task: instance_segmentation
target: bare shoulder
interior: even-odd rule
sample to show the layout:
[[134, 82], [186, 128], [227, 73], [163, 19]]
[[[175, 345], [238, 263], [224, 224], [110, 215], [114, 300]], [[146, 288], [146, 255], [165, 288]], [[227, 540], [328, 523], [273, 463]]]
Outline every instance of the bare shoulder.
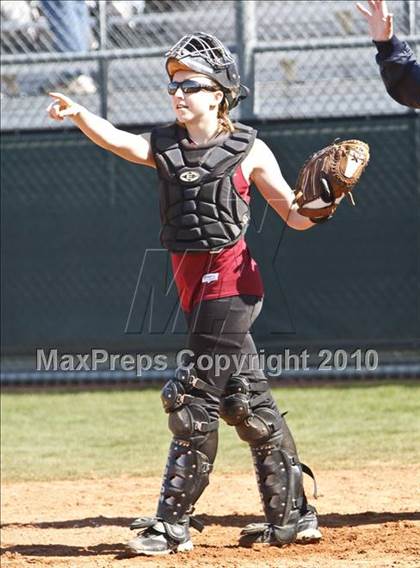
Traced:
[[263, 140], [256, 138], [253, 145], [249, 155], [251, 157], [251, 161], [254, 167], [258, 167], [268, 159], [272, 157], [273, 153], [267, 144]]
[[252, 175], [256, 169], [260, 168], [266, 161], [272, 158], [273, 154], [270, 148], [262, 139], [256, 138], [250, 151], [248, 155], [245, 159], [242, 164], [242, 169], [244, 177], [248, 180], [252, 180]]
[[254, 150], [258, 152], [263, 152], [269, 150], [270, 150], [268, 145], [262, 140], [260, 138], [256, 138], [254, 142], [253, 149]]

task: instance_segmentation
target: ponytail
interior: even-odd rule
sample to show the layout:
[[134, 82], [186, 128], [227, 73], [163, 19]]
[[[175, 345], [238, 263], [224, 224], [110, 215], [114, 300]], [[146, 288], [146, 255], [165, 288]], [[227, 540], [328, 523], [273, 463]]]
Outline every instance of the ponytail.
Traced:
[[223, 132], [230, 133], [234, 132], [235, 128], [229, 116], [229, 112], [228, 103], [226, 97], [224, 97], [218, 108], [218, 118], [220, 127]]
[[[235, 127], [229, 116], [229, 104], [225, 96], [222, 101], [219, 105], [217, 115], [219, 126], [218, 133], [223, 132], [229, 134], [235, 131]], [[186, 128], [185, 124], [176, 119], [175, 123], [184, 128]]]

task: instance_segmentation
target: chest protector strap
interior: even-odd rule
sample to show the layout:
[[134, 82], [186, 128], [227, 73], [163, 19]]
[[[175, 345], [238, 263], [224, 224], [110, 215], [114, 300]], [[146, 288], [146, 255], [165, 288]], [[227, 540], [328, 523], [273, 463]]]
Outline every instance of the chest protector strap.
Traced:
[[216, 250], [231, 246], [239, 240], [246, 231], [250, 220], [250, 210], [248, 205], [235, 189], [232, 179], [236, 169], [249, 153], [256, 136], [255, 129], [235, 122], [235, 131], [224, 136], [220, 136], [208, 144], [198, 145], [189, 142], [186, 130], [177, 124], [152, 129], [151, 144], [159, 180], [159, 195], [161, 226], [160, 238], [162, 246], [172, 252]]

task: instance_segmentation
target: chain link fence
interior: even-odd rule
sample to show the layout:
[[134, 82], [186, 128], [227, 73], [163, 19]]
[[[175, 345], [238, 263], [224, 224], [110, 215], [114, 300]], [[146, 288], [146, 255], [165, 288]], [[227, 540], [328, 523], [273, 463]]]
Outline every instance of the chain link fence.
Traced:
[[[351, 0], [283, 0], [279, 1], [199, 0], [76, 1], [72, 0], [3, 0], [1, 4], [1, 45], [2, 61], [1, 82], [2, 130], [63, 127], [48, 121], [45, 111], [48, 91], [58, 90], [69, 94], [94, 112], [98, 112], [119, 124], [150, 124], [171, 120], [171, 110], [165, 89], [166, 79], [163, 61], [164, 52], [184, 34], [202, 29], [216, 35], [231, 48], [237, 57], [244, 83], [251, 87], [251, 96], [238, 110], [241, 119], [276, 119], [403, 114], [409, 111], [387, 96], [381, 82], [374, 56], [376, 51], [367, 34], [367, 25]], [[397, 35], [408, 40], [416, 51], [420, 42], [418, 31], [420, 0], [392, 1], [388, 3], [395, 16]], [[79, 9], [76, 15], [69, 12], [70, 4]]]
[[[155, 171], [125, 161], [93, 145], [79, 132], [65, 130], [60, 132], [3, 133], [2, 140], [2, 327], [3, 369], [10, 380], [38, 380], [41, 376], [34, 372], [36, 348], [82, 353], [96, 347], [118, 353], [134, 352], [139, 353], [174, 352], [185, 347], [185, 324], [172, 281], [169, 255], [159, 245], [159, 207], [156, 195]], [[404, 373], [420, 373], [419, 331], [420, 327], [419, 223], [420, 121], [413, 115], [365, 119], [256, 123], [260, 135], [278, 156], [286, 180], [293, 186], [299, 168], [309, 154], [337, 137], [361, 137], [373, 150], [370, 163], [355, 192], [356, 208], [344, 202], [331, 222], [310, 234], [285, 228], [257, 191], [253, 191], [252, 220], [246, 240], [263, 273], [266, 304], [253, 330], [258, 346], [267, 350], [308, 349], [312, 354], [319, 349], [378, 350], [381, 366], [391, 364], [393, 376], [400, 376], [395, 363], [403, 364]], [[49, 380], [55, 377], [46, 371], [42, 379]], [[72, 378], [64, 371], [62, 379]]]
[[[371, 145], [372, 159], [356, 193], [357, 207], [341, 206], [336, 219], [309, 237], [296, 231], [284, 231], [284, 243], [275, 256], [275, 243], [283, 225], [258, 194], [253, 197], [253, 223], [246, 238], [262, 270], [266, 290], [265, 307], [255, 329], [256, 341], [263, 347], [339, 346], [373, 348], [387, 354], [381, 365], [394, 377], [400, 372], [419, 374], [420, 281], [419, 258], [420, 117], [417, 112], [395, 103], [385, 92], [375, 60], [375, 49], [367, 35], [366, 24], [350, 0], [249, 1], [187, 0], [77, 1], [88, 22], [86, 37], [78, 39], [79, 50], [71, 50], [51, 17], [51, 5], [60, 6], [59, 1], [1, 1], [2, 210], [2, 325], [3, 369], [11, 381], [40, 379], [34, 371], [34, 348], [57, 346], [66, 352], [86, 350], [86, 346], [126, 351], [178, 349], [184, 345], [185, 325], [177, 333], [128, 334], [124, 331], [145, 250], [159, 249], [159, 221], [154, 172], [122, 160], [93, 145], [67, 122], [55, 123], [47, 119], [48, 90], [60, 90], [97, 113], [134, 132], [149, 130], [151, 125], [173, 120], [167, 93], [163, 53], [184, 34], [197, 30], [213, 33], [231, 48], [252, 94], [236, 112], [236, 117], [252, 123], [276, 154], [286, 179], [292, 187], [299, 168], [308, 155], [338, 137], [361, 137]], [[174, 290], [167, 296], [162, 276], [168, 263], [165, 255], [151, 260], [141, 294], [148, 304], [151, 284], [161, 287], [154, 316], [158, 326], [164, 327], [178, 300]], [[397, 35], [419, 49], [420, 1], [389, 1], [390, 9], [395, 14]], [[408, 370], [401, 371], [402, 362], [410, 362]]]

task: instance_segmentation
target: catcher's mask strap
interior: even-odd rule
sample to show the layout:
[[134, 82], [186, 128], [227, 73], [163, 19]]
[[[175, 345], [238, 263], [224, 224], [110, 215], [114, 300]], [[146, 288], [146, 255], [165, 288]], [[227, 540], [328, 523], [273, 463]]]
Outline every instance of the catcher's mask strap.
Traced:
[[248, 96], [250, 92], [249, 88], [244, 85], [241, 84], [239, 88], [239, 92], [237, 94], [230, 91], [225, 90], [225, 95], [228, 103], [229, 109], [230, 111], [234, 108], [243, 100]]
[[239, 98], [238, 96], [239, 101], [244, 99], [249, 96], [250, 92], [250, 89], [244, 85], [241, 84], [240, 87]]
[[250, 93], [250, 89], [244, 85], [240, 84], [239, 93], [235, 101], [235, 105], [233, 106], [236, 106], [243, 100], [248, 97]]

